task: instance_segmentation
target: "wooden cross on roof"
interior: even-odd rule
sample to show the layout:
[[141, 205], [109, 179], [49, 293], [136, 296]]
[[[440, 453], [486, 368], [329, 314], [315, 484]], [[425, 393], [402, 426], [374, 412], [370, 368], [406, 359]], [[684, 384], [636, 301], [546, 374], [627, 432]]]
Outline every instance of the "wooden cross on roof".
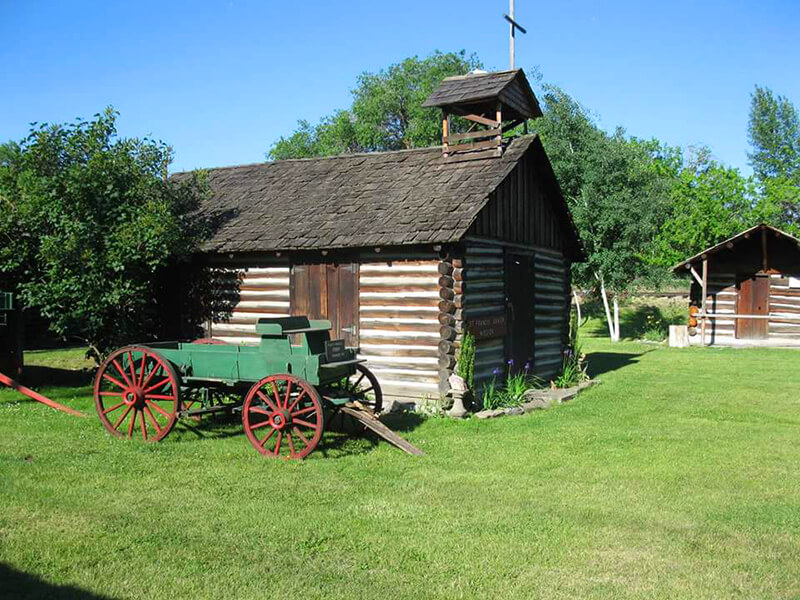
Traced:
[[527, 34], [526, 29], [519, 24], [514, 19], [514, 0], [509, 0], [509, 13], [502, 16], [509, 22], [510, 26], [510, 69], [515, 69], [515, 30], [519, 29], [523, 34]]

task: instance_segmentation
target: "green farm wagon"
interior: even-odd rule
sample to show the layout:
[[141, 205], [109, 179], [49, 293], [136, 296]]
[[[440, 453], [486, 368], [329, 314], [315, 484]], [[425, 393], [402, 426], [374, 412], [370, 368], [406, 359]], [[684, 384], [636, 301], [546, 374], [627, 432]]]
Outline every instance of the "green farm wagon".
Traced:
[[418, 454], [418, 450], [394, 434], [375, 417], [382, 410], [382, 393], [378, 381], [357, 357], [356, 349], [345, 347], [344, 340], [330, 340], [331, 322], [322, 320], [309, 320], [305, 316], [273, 319], [260, 319], [255, 328], [261, 339], [258, 346], [230, 345], [209, 338], [192, 342], [169, 342], [130, 346], [116, 350], [102, 364], [95, 378], [94, 396], [97, 412], [105, 428], [116, 436], [159, 441], [168, 435], [180, 417], [191, 418], [222, 411], [241, 412], [244, 431], [253, 447], [266, 456], [301, 459], [317, 448], [325, 428], [337, 415], [343, 418], [347, 415], [408, 452]]

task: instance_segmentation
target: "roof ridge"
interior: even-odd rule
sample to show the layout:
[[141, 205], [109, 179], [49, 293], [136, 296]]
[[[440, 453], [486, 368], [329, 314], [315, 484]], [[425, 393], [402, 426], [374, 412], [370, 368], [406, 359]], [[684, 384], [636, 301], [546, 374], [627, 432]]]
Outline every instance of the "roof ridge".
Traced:
[[446, 77], [441, 81], [446, 81], [470, 78], [504, 74], [520, 72], [520, 68], [515, 69], [509, 69], [498, 71], [489, 71], [481, 73], [475, 73], [471, 72], [463, 75], [454, 75]]
[[[441, 151], [442, 147], [441, 145], [418, 148], [413, 148], [396, 150], [369, 152], [347, 153], [326, 156], [299, 158], [289, 158], [253, 163], [248, 163], [215, 167], [202, 167], [195, 169], [176, 172], [171, 174], [171, 176], [185, 174], [200, 170], [209, 171], [217, 171], [269, 165], [278, 163], [297, 162], [307, 162], [340, 159], [345, 159], [353, 157], [363, 157], [381, 156], [408, 153], [413, 153], [437, 150]], [[509, 146], [519, 139], [530, 137], [536, 137], [538, 134], [535, 132], [525, 135], [519, 135], [509, 138]]]
[[441, 150], [442, 146], [438, 145], [419, 148], [411, 148], [395, 150], [364, 152], [349, 152], [333, 155], [298, 158], [288, 158], [269, 161], [222, 166], [220, 167], [199, 167], [195, 169], [173, 173], [172, 175], [184, 174], [199, 170], [213, 171], [270, 165], [278, 163], [297, 162], [319, 161], [364, 156], [380, 156], [392, 154], [410, 153], [437, 150]]

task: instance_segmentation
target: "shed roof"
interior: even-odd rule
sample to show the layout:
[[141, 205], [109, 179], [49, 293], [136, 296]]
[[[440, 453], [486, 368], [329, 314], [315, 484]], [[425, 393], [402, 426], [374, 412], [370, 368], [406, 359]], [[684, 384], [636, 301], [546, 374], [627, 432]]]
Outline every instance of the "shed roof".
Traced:
[[423, 104], [422, 107], [443, 107], [452, 109], [461, 106], [475, 105], [478, 109], [495, 110], [491, 103], [498, 100], [504, 104], [505, 111], [510, 119], [525, 118], [534, 118], [542, 116], [541, 110], [522, 69], [485, 73], [480, 72], [445, 78]]
[[761, 223], [739, 233], [719, 243], [704, 250], [674, 266], [672, 270], [676, 273], [682, 273], [693, 263], [699, 262], [704, 258], [728, 249], [736, 243], [749, 238], [751, 234], [757, 231], [770, 231], [777, 237], [792, 242], [800, 247], [800, 239], [765, 223]]
[[[541, 160], [548, 161], [537, 135], [514, 138], [500, 158], [453, 162], [443, 157], [440, 147], [368, 154], [352, 154], [325, 158], [284, 160], [268, 163], [211, 169], [208, 173], [212, 193], [200, 210], [217, 222], [216, 232], [203, 248], [207, 252], [238, 252], [328, 249], [455, 242], [461, 240], [494, 191], [527, 152], [534, 152]], [[581, 246], [560, 192], [554, 201], [562, 206], [566, 230], [574, 236], [576, 249]], [[558, 187], [552, 172], [548, 169], [553, 184]]]

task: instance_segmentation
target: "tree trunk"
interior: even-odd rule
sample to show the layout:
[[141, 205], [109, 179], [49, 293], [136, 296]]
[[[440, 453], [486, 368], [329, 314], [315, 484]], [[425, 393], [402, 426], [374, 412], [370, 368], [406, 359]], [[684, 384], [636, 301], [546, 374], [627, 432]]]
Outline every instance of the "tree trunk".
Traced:
[[612, 318], [611, 310], [609, 304], [607, 291], [602, 276], [595, 274], [596, 277], [600, 283], [601, 296], [603, 301], [607, 324], [611, 340], [615, 342], [617, 341], [616, 331], [614, 326], [614, 322]]
[[580, 327], [582, 324], [582, 320], [580, 300], [575, 290], [573, 288], [573, 295], [576, 308], [577, 318], [577, 327]]
[[615, 341], [620, 341], [620, 329], [619, 312], [619, 308], [618, 299], [616, 294], [614, 294], [613, 301], [614, 311], [614, 315]]

